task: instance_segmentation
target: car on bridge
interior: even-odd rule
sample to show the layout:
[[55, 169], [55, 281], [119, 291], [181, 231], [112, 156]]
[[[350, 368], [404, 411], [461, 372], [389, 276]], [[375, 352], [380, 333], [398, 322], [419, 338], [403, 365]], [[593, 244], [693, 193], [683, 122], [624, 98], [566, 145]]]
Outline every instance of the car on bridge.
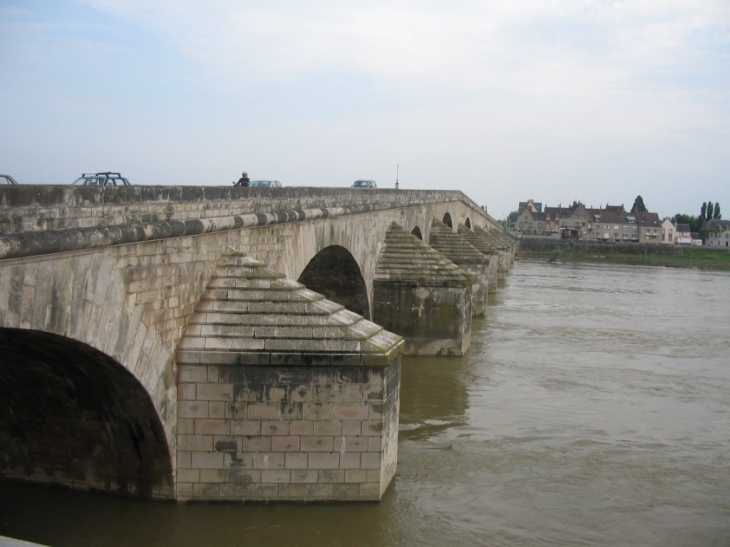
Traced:
[[268, 188], [279, 188], [283, 186], [279, 181], [275, 180], [254, 180], [249, 183], [249, 187]]
[[118, 172], [98, 172], [100, 173], [90, 174], [84, 173], [77, 180], [73, 182], [73, 185], [80, 185], [103, 186], [109, 185], [112, 186], [131, 186], [131, 183]]
[[355, 188], [370, 189], [377, 188], [377, 185], [375, 181], [371, 180], [357, 180], [352, 184], [351, 188]]
[[15, 185], [19, 184], [12, 176], [5, 174], [0, 174], [0, 185]]

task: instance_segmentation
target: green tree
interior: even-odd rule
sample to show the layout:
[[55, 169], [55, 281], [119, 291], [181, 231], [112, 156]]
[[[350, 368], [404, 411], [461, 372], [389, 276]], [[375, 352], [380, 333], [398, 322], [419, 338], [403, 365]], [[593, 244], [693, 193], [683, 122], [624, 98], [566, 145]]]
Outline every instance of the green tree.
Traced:
[[716, 203], [714, 209], [713, 219], [721, 219], [720, 203]]
[[688, 224], [691, 232], [699, 232], [701, 224], [701, 217], [694, 216], [685, 214], [676, 214], [675, 217], [675, 222], [679, 224]]
[[644, 203], [643, 199], [641, 195], [638, 195], [635, 199], [634, 203], [631, 210], [632, 211], [641, 213], [642, 212], [646, 212], [647, 210]]
[[706, 220], [710, 220], [713, 218], [714, 208], [713, 202], [709, 201], [708, 200], [707, 209], [707, 213], [705, 217]]
[[707, 202], [703, 202], [701, 209], [700, 219], [702, 219], [706, 218], [707, 204]]
[[517, 210], [510, 212], [507, 218], [507, 222], [509, 226], [514, 226], [518, 220], [519, 214]]

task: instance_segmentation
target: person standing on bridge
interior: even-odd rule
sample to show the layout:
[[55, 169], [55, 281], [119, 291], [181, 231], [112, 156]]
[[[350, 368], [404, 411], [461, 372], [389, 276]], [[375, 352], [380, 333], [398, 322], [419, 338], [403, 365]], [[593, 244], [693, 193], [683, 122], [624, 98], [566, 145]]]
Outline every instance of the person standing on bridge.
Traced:
[[239, 186], [248, 187], [250, 182], [247, 172], [243, 171], [241, 178], [235, 183], [234, 182], [234, 186]]

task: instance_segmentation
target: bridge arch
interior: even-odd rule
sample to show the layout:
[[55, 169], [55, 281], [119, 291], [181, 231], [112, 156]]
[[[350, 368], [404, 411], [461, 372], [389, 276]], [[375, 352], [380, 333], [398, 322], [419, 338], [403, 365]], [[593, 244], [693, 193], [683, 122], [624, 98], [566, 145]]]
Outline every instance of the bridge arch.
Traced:
[[423, 241], [423, 236], [421, 231], [419, 227], [417, 225], [411, 232], [411, 234], [415, 236], [422, 241]]
[[369, 304], [366, 285], [358, 263], [350, 252], [344, 247], [337, 245], [330, 245], [319, 252], [311, 259], [297, 280], [309, 289], [324, 295], [328, 299], [343, 305], [349, 310], [370, 319]]
[[467, 217], [465, 221], [465, 226], [470, 230], [472, 229], [471, 222], [469, 218]]
[[444, 214], [442, 222], [446, 225], [451, 229], [453, 230], [453, 224], [451, 216], [448, 212]]
[[153, 498], [173, 498], [174, 494], [172, 461], [164, 429], [150, 396], [138, 380], [118, 362], [88, 345], [59, 335], [33, 330], [2, 328], [0, 332], [0, 415], [0, 478], [57, 484], [71, 487]]

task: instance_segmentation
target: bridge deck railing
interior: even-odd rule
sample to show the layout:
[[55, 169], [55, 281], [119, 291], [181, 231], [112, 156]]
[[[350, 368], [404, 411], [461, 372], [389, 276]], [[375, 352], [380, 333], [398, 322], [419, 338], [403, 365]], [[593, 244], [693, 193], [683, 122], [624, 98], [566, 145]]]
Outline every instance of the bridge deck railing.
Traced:
[[0, 188], [0, 260], [94, 248], [268, 225], [412, 206], [459, 201], [464, 202], [488, 218], [479, 206], [459, 191], [405, 190], [360, 190], [329, 188], [312, 188], [258, 189], [231, 187], [83, 187], [58, 186], [21, 186]]

